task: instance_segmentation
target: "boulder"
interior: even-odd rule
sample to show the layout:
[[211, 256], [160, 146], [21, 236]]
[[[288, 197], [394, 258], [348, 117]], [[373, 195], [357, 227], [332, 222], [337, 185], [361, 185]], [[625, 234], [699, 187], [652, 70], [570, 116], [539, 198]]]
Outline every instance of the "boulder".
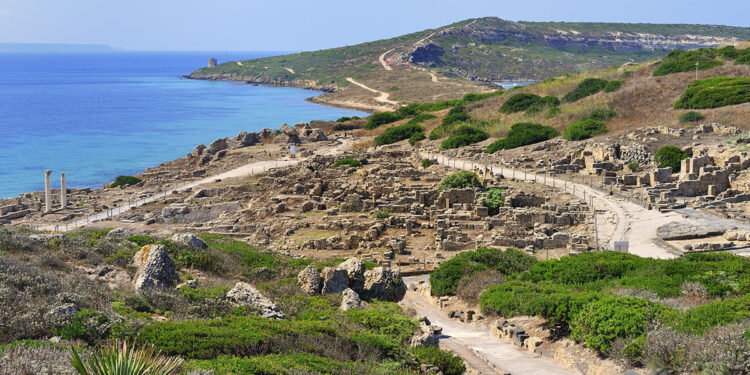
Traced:
[[186, 247], [192, 249], [207, 249], [208, 245], [202, 240], [196, 236], [190, 233], [180, 233], [174, 234], [170, 240], [181, 246]]
[[268, 128], [263, 128], [258, 134], [261, 139], [263, 139], [272, 138], [276, 136], [276, 132]]
[[342, 302], [340, 306], [340, 310], [344, 311], [348, 311], [354, 309], [362, 309], [368, 307], [367, 303], [362, 301], [359, 296], [354, 290], [348, 288], [343, 291], [342, 296]]
[[74, 304], [70, 303], [66, 303], [53, 308], [46, 312], [44, 316], [45, 321], [51, 323], [56, 326], [61, 325], [66, 322], [76, 314], [80, 311]]
[[378, 267], [364, 273], [365, 278], [364, 293], [363, 297], [367, 299], [374, 298], [394, 302], [400, 301], [404, 296], [406, 292], [406, 286], [398, 271]]
[[204, 150], [207, 148], [204, 144], [200, 144], [194, 148], [191, 153], [192, 156], [197, 157], [203, 154]]
[[347, 272], [348, 282], [348, 287], [358, 293], [362, 293], [364, 288], [365, 278], [364, 276], [365, 272], [365, 263], [359, 259], [355, 258], [350, 258], [343, 262], [335, 268], [339, 270], [344, 270]]
[[229, 142], [228, 138], [221, 138], [212, 142], [209, 146], [207, 152], [210, 154], [215, 154], [219, 152], [220, 151], [227, 150], [229, 147]]
[[432, 327], [430, 321], [425, 317], [420, 317], [416, 318], [420, 321], [420, 332], [415, 333], [415, 335], [411, 338], [410, 345], [412, 347], [425, 347], [429, 346], [438, 347], [439, 345], [439, 341], [437, 337], [435, 332], [441, 330], [437, 327]]
[[138, 269], [135, 276], [134, 287], [137, 292], [141, 292], [154, 289], [163, 289], [171, 287], [178, 278], [175, 265], [168, 255], [163, 245], [146, 245], [137, 252], [134, 257], [134, 262]]
[[321, 273], [322, 285], [321, 293], [326, 294], [339, 293], [344, 291], [348, 286], [349, 281], [347, 271], [340, 269], [335, 269], [330, 267], [326, 267]]
[[233, 288], [227, 292], [225, 298], [232, 303], [238, 306], [247, 306], [259, 311], [261, 318], [285, 319], [285, 315], [279, 311], [278, 307], [271, 300], [264, 296], [253, 286], [244, 282], [237, 282]]
[[106, 236], [108, 238], [114, 238], [130, 236], [131, 235], [131, 231], [127, 228], [122, 227], [118, 227], [109, 231]]
[[298, 283], [304, 292], [309, 295], [315, 295], [320, 294], [322, 286], [322, 282], [321, 278], [320, 273], [316, 267], [309, 265], [298, 274]]
[[315, 208], [315, 202], [309, 201], [305, 201], [300, 207], [300, 211], [303, 213], [311, 211]]
[[254, 132], [249, 133], [243, 131], [238, 134], [233, 140], [237, 143], [239, 147], [245, 147], [254, 145], [260, 142], [260, 137], [258, 133]]

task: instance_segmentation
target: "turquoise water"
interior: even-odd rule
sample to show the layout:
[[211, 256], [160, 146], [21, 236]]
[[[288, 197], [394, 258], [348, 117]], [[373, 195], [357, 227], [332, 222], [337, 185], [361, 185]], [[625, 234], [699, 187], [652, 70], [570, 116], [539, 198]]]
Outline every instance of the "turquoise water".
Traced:
[[53, 186], [59, 186], [59, 172], [66, 172], [68, 187], [98, 187], [120, 175], [132, 175], [161, 162], [175, 159], [188, 153], [199, 143], [208, 143], [217, 138], [234, 136], [241, 131], [256, 131], [266, 127], [278, 130], [281, 124], [336, 119], [342, 116], [367, 115], [361, 112], [316, 105], [303, 100], [320, 93], [303, 89], [254, 86], [240, 83], [189, 80], [180, 77], [206, 64], [208, 57], [216, 57], [221, 61], [273, 55], [269, 53], [254, 52], [230, 54], [192, 53], [153, 53], [130, 52], [91, 54], [0, 54], [0, 197], [11, 197], [25, 192], [43, 189], [43, 170], [53, 169]]

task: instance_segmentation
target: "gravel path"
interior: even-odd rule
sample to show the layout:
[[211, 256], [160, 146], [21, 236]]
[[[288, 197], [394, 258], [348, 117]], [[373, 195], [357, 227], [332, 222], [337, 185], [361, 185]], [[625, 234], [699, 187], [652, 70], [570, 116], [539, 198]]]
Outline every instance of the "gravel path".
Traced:
[[398, 105], [398, 102], [393, 101], [389, 100], [389, 94], [384, 92], [373, 89], [361, 83], [356, 81], [352, 77], [347, 77], [346, 80], [351, 83], [356, 85], [369, 91], [379, 94], [379, 95], [373, 99], [379, 102], [395, 105]]
[[[418, 315], [426, 316], [433, 325], [442, 327], [442, 334], [439, 338], [441, 347], [448, 349], [462, 357], [469, 366], [483, 375], [492, 375], [509, 373], [515, 375], [572, 375], [578, 373], [550, 359], [534, 353], [520, 350], [513, 345], [501, 339], [491, 335], [489, 329], [475, 327], [457, 320], [449, 319], [446, 314], [435, 307], [419, 293], [409, 288], [401, 304], [416, 310]], [[425, 280], [427, 275], [413, 277], [405, 277], [404, 281], [409, 285], [419, 280]]]

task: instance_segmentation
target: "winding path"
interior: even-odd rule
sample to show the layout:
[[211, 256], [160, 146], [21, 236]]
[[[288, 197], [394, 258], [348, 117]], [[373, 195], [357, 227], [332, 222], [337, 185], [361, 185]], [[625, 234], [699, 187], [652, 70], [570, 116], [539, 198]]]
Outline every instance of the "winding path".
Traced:
[[378, 59], [380, 64], [384, 67], [385, 70], [390, 71], [392, 70], [392, 67], [389, 66], [385, 60], [385, 56], [389, 53], [393, 51], [396, 48], [393, 48], [389, 50], [380, 55]]
[[379, 94], [376, 98], [375, 96], [373, 100], [383, 103], [394, 105], [398, 105], [398, 102], [393, 101], [389, 100], [389, 94], [384, 92], [373, 89], [361, 83], [356, 81], [352, 77], [347, 77], [346, 80], [351, 83], [356, 85], [369, 91]]
[[[578, 373], [550, 359], [537, 354], [519, 350], [513, 345], [491, 334], [489, 329], [477, 327], [451, 319], [443, 312], [434, 306], [423, 296], [412, 288], [408, 288], [405, 297], [399, 304], [415, 309], [419, 315], [426, 316], [431, 324], [442, 327], [442, 333], [439, 337], [441, 346], [450, 350], [461, 357], [469, 366], [483, 375], [496, 375], [509, 373], [513, 375], [573, 375]], [[405, 277], [404, 281], [408, 285], [420, 280], [425, 280], [427, 275], [413, 277]]]

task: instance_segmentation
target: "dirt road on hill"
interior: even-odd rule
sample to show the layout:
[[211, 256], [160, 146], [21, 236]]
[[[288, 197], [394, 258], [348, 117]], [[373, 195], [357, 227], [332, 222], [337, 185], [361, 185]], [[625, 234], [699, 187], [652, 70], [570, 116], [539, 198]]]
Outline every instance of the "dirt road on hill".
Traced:
[[[418, 315], [426, 316], [432, 324], [442, 328], [442, 334], [439, 338], [441, 347], [448, 349], [462, 357], [469, 366], [484, 375], [492, 375], [509, 373], [513, 375], [573, 375], [578, 373], [567, 368], [549, 358], [537, 354], [519, 350], [513, 345], [499, 338], [492, 336], [489, 329], [477, 327], [455, 320], [449, 319], [447, 315], [434, 306], [419, 293], [409, 288], [404, 298], [399, 304], [415, 309]], [[413, 277], [405, 277], [404, 281], [408, 285], [420, 280], [426, 280], [427, 275]]]
[[380, 55], [378, 59], [380, 64], [382, 65], [385, 70], [390, 71], [393, 69], [387, 64], [384, 57], [395, 49], [391, 49], [387, 51]]
[[375, 96], [373, 100], [383, 103], [394, 105], [398, 105], [398, 102], [393, 101], [389, 100], [389, 94], [384, 92], [373, 89], [361, 83], [356, 81], [352, 77], [348, 77], [345, 79], [349, 82], [374, 93], [379, 94], [376, 98]]

